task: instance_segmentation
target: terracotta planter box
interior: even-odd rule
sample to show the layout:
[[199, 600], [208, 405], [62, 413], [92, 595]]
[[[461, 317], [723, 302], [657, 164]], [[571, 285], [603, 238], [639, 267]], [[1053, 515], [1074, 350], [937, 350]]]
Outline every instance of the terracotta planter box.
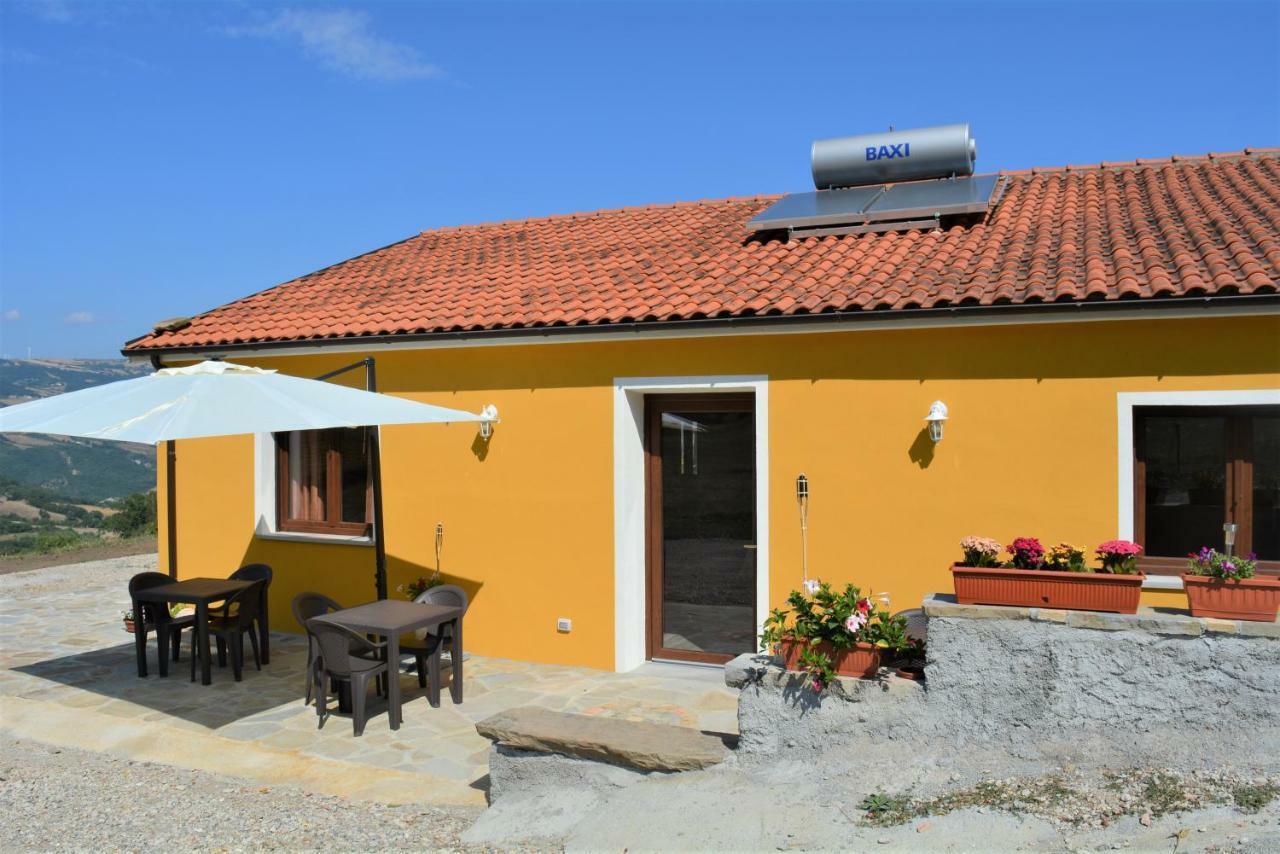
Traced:
[[1268, 622], [1275, 622], [1280, 604], [1280, 578], [1255, 576], [1247, 579], [1223, 579], [1183, 574], [1182, 578], [1193, 616]]
[[1105, 573], [1085, 573], [999, 568], [979, 568], [954, 565], [952, 571], [955, 594], [960, 604], [1000, 605], [1109, 612], [1136, 614], [1145, 574], [1121, 575]]
[[[817, 645], [816, 649], [825, 653], [830, 657], [838, 675], [862, 678], [870, 678], [876, 675], [881, 665], [881, 649], [873, 644], [859, 643], [850, 649], [837, 650], [828, 642], [823, 641]], [[778, 645], [778, 653], [782, 657], [785, 670], [798, 671], [802, 669], [799, 663], [800, 655], [807, 645], [793, 640], [783, 640]]]
[[129, 633], [135, 633], [135, 622], [132, 620], [125, 620], [124, 625], [125, 631]]

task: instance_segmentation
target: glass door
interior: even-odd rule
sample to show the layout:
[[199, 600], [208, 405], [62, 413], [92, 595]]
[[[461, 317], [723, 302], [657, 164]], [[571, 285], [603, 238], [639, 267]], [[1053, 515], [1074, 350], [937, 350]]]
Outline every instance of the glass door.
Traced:
[[719, 663], [756, 648], [755, 396], [748, 394], [659, 395], [647, 398], [648, 657]]

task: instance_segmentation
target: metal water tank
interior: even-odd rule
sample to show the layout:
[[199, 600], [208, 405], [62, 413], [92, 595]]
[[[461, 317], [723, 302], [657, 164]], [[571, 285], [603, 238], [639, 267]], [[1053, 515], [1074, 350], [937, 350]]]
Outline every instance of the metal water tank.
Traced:
[[813, 179], [816, 189], [825, 189], [921, 179], [972, 175], [976, 159], [976, 146], [967, 123], [818, 140], [813, 143], [811, 157]]

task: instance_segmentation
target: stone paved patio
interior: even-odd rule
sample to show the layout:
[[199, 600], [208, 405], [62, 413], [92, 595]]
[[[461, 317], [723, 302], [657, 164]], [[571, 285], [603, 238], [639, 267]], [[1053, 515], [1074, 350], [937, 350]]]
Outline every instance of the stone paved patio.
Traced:
[[404, 723], [397, 733], [388, 728], [384, 703], [370, 696], [371, 719], [361, 739], [353, 738], [349, 718], [335, 715], [318, 731], [314, 709], [303, 704], [306, 643], [300, 635], [273, 632], [271, 664], [258, 673], [249, 662], [243, 682], [234, 683], [229, 668], [215, 668], [213, 686], [189, 682], [189, 643], [165, 680], [157, 676], [154, 638], [149, 639], [149, 678], [137, 678], [132, 638], [121, 629], [120, 611], [128, 607], [127, 580], [132, 574], [154, 568], [154, 556], [130, 557], [0, 576], [0, 728], [51, 743], [84, 746], [87, 741], [117, 753], [153, 758], [161, 742], [176, 765], [227, 768], [214, 753], [235, 754], [237, 769], [260, 769], [264, 779], [279, 779], [271, 764], [303, 763], [311, 776], [323, 773], [356, 781], [379, 777], [377, 769], [387, 769], [389, 778], [422, 781], [415, 791], [446, 802], [482, 801], [489, 743], [475, 732], [474, 723], [496, 712], [525, 704], [556, 710], [663, 723], [736, 734], [736, 693], [725, 687], [720, 670], [652, 664], [628, 674], [473, 657], [467, 661], [464, 705], [453, 706], [445, 690], [440, 709], [431, 709], [413, 674], [403, 673]]

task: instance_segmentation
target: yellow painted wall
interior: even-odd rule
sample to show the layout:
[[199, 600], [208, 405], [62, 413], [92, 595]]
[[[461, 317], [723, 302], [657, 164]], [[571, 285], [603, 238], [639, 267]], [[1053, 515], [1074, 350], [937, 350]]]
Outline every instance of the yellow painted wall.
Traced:
[[[1006, 542], [1019, 534], [1091, 547], [1117, 534], [1117, 392], [1280, 387], [1280, 319], [1269, 317], [872, 331], [378, 352], [379, 390], [472, 411], [496, 403], [503, 419], [487, 449], [477, 443], [475, 425], [387, 427], [383, 431], [386, 522], [391, 588], [432, 568], [434, 524], [445, 523], [445, 575], [474, 591], [466, 645], [478, 654], [609, 668], [613, 667], [613, 378], [630, 376], [764, 374], [769, 376], [770, 595], [776, 604], [800, 581], [798, 516], [792, 484], [802, 470], [810, 478], [810, 570], [823, 579], [891, 593], [894, 610], [917, 605], [927, 591], [950, 591], [949, 565], [958, 555], [958, 539], [973, 532]], [[288, 602], [300, 589], [320, 590], [350, 605], [373, 597], [373, 552], [369, 547], [270, 541], [253, 537], [253, 440], [243, 437], [178, 442], [179, 575], [225, 575], [244, 562], [264, 561], [273, 565], [272, 627], [294, 629]], [[254, 363], [309, 377], [357, 359], [353, 354], [259, 359]], [[923, 436], [923, 418], [932, 400], [945, 400], [952, 414], [937, 448]], [[1147, 594], [1150, 604], [1182, 605], [1181, 594]], [[554, 631], [560, 615], [574, 619], [572, 634]]]

